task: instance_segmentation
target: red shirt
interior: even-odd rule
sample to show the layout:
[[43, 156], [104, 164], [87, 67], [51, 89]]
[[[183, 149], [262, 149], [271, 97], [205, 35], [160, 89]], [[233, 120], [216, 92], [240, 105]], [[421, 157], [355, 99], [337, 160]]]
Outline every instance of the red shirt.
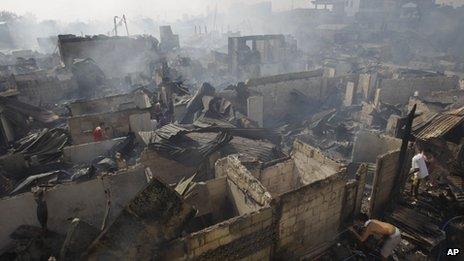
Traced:
[[98, 126], [94, 129], [93, 134], [93, 138], [95, 142], [103, 140], [103, 129], [99, 126]]

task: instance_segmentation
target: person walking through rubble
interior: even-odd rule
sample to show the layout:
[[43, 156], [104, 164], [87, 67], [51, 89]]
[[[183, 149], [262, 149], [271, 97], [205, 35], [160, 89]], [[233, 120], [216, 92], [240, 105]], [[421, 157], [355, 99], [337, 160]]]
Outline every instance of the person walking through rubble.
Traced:
[[401, 241], [401, 232], [398, 228], [391, 224], [374, 219], [370, 219], [366, 214], [362, 213], [356, 218], [356, 223], [363, 225], [363, 231], [360, 235], [352, 226], [350, 229], [361, 243], [363, 243], [371, 236], [378, 236], [384, 238], [384, 242], [380, 252], [382, 260], [388, 260], [389, 256], [391, 256], [396, 247], [398, 246]]
[[425, 151], [423, 148], [419, 147], [416, 143], [416, 154], [412, 159], [411, 168], [409, 174], [412, 175], [411, 191], [411, 195], [415, 198], [417, 199], [419, 192], [419, 188], [422, 181], [423, 180], [429, 176], [429, 174], [426, 163], [427, 159], [427, 155], [429, 155], [428, 151]]

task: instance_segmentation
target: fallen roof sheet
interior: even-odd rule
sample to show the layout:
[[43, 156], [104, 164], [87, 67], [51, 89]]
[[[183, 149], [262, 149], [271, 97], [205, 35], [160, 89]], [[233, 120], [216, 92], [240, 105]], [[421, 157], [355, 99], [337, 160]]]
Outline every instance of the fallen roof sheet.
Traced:
[[447, 182], [451, 192], [458, 202], [464, 202], [464, 180], [462, 177], [456, 176], [450, 176], [446, 177], [446, 179]]
[[214, 138], [209, 140], [205, 143], [199, 143], [199, 146], [192, 146], [191, 142], [187, 142], [187, 144], [184, 142], [174, 142], [166, 140], [164, 141], [157, 141], [150, 143], [149, 148], [159, 152], [166, 157], [171, 158], [186, 165], [191, 166], [198, 166], [202, 162], [210, 155], [224, 146], [233, 138], [231, 135], [226, 132], [221, 132], [218, 134], [214, 133]]
[[430, 251], [446, 238], [445, 232], [436, 225], [431, 218], [424, 215], [408, 207], [398, 206], [395, 210], [391, 215], [392, 223], [399, 228], [404, 236], [412, 240], [425, 249]]
[[0, 98], [0, 104], [8, 108], [13, 110], [30, 116], [36, 120], [42, 123], [46, 124], [50, 124], [55, 122], [59, 120], [59, 116], [54, 113], [38, 107], [18, 101], [19, 100], [8, 98]]
[[179, 134], [182, 134], [188, 132], [188, 129], [185, 128], [178, 125], [174, 124], [171, 123], [163, 126], [160, 128], [156, 130], [156, 135], [162, 138], [162, 139], [169, 140], [173, 137]]
[[414, 133], [415, 137], [422, 140], [428, 140], [428, 139], [440, 137], [446, 134], [454, 128], [463, 122], [464, 122], [464, 107], [458, 109], [439, 114], [434, 117], [427, 123], [423, 129]]
[[[268, 162], [285, 156], [277, 147], [277, 146], [267, 141], [249, 139], [249, 138], [237, 136], [232, 133], [230, 133], [234, 138], [227, 144], [223, 146], [220, 150], [223, 155], [237, 154], [238, 153], [247, 155], [256, 158], [262, 162]], [[215, 133], [206, 132], [208, 133], [191, 133], [187, 134], [188, 137], [200, 144], [204, 144], [214, 138]]]
[[57, 128], [52, 129], [44, 129], [37, 133], [31, 134], [23, 138], [16, 142], [12, 151], [14, 153], [19, 153], [27, 157], [37, 157], [38, 163], [43, 164], [57, 160], [62, 154], [64, 146], [68, 143], [69, 139], [69, 135], [67, 131], [63, 129]]
[[437, 113], [429, 111], [427, 111], [416, 115], [413, 122], [412, 127], [412, 131], [413, 133], [418, 132], [424, 128], [432, 119], [438, 115]]

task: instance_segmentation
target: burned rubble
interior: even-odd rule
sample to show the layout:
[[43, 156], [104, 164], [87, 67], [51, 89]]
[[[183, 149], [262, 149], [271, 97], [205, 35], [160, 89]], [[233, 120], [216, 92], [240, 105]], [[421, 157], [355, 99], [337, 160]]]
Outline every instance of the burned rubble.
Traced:
[[[449, 260], [451, 250], [463, 251], [464, 219], [464, 60], [459, 48], [464, 30], [459, 26], [464, 18], [464, 7], [448, 7], [420, 1], [317, 1], [278, 12], [271, 2], [209, 9], [206, 16], [187, 16], [175, 22], [114, 16], [108, 33], [101, 30], [83, 33], [57, 23], [49, 35], [40, 29], [47, 23], [36, 24], [12, 13], [0, 11], [0, 208], [0, 260], [398, 260]], [[364, 213], [376, 224], [385, 224], [394, 230], [383, 237], [376, 233], [360, 241], [370, 223], [358, 224]], [[398, 242], [386, 255], [384, 247], [394, 235]], [[117, 35], [121, 27], [125, 28], [126, 36]], [[140, 24], [150, 25], [141, 31]]]

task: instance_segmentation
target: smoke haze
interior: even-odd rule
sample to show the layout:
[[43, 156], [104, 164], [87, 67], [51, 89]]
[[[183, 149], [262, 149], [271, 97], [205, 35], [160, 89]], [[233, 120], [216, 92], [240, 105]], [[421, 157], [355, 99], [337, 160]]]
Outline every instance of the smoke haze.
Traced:
[[[82, 0], [78, 1], [72, 0], [1, 0], [0, 9], [13, 12], [22, 15], [27, 14], [31, 14], [39, 20], [60, 20], [65, 22], [95, 20], [108, 20], [117, 15], [125, 14], [130, 18], [141, 16], [169, 21], [181, 18], [185, 15], [192, 16], [205, 14], [209, 10], [213, 10], [217, 7], [219, 11], [226, 9], [232, 4], [236, 4], [241, 2], [249, 4], [253, 3], [262, 2], [259, 0], [170, 0], [138, 0], [134, 1], [120, 0]], [[272, 0], [274, 10], [284, 10], [292, 7], [296, 8], [308, 5], [309, 1], [299, 0], [290, 1], [282, 0]]]

